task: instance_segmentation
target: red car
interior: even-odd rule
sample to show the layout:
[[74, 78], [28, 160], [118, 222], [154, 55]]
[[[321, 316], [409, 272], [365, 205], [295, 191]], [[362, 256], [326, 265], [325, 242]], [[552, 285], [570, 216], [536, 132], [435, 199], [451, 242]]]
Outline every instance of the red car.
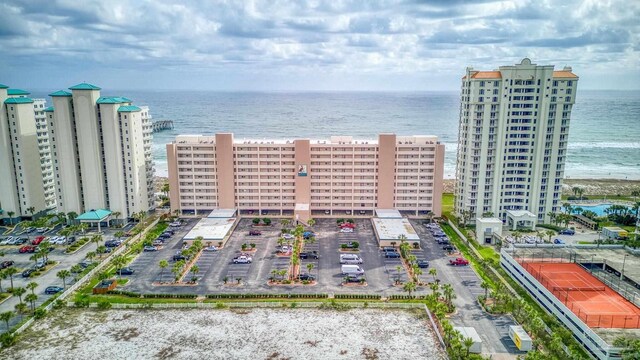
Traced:
[[353, 223], [342, 223], [342, 224], [338, 226], [341, 228], [353, 228], [351, 229], [355, 228], [355, 224]]
[[457, 258], [449, 261], [450, 265], [457, 266], [464, 266], [469, 265], [469, 261], [463, 258]]
[[36, 247], [31, 245], [28, 245], [24, 246], [19, 249], [19, 253], [31, 253], [35, 252]]
[[43, 240], [44, 242], [45, 237], [43, 236], [39, 236], [37, 237], [32, 241], [32, 245], [39, 245]]

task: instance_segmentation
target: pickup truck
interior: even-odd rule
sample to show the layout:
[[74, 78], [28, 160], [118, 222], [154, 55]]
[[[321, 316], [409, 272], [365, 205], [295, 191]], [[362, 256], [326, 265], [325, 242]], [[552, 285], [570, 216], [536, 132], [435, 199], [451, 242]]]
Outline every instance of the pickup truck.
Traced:
[[235, 257], [233, 260], [233, 263], [236, 264], [249, 264], [252, 262], [252, 258], [244, 255], [240, 255], [242, 256]]
[[463, 258], [459, 258], [453, 259], [449, 261], [449, 264], [453, 266], [464, 266], [469, 265], [469, 261]]

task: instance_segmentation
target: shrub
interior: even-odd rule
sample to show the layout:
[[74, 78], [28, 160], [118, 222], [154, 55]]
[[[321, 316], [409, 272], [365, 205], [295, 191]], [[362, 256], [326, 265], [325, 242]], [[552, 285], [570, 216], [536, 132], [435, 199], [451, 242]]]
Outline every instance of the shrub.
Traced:
[[99, 308], [97, 309], [105, 310], [109, 309], [113, 306], [112, 305], [108, 300], [104, 299], [99, 301], [97, 307]]
[[3, 348], [7, 348], [15, 344], [16, 340], [16, 336], [10, 333], [7, 332], [0, 335], [0, 344], [1, 342]]
[[260, 222], [261, 221], [260, 218], [254, 218], [252, 221], [254, 225], [258, 225]]
[[340, 219], [336, 219], [338, 220], [336, 221], [338, 225], [339, 225], [345, 222], [345, 219], [341, 218], [338, 218]]
[[356, 222], [352, 219], [350, 218], [345, 221], [348, 223], [354, 224]]
[[419, 249], [420, 245], [419, 242], [414, 242], [413, 245], [415, 249]]
[[34, 317], [35, 319], [39, 319], [43, 318], [46, 314], [47, 312], [46, 310], [42, 308], [37, 308], [34, 313]]
[[263, 218], [262, 220], [264, 224], [268, 226], [271, 225], [271, 221], [272, 222], [270, 218]]

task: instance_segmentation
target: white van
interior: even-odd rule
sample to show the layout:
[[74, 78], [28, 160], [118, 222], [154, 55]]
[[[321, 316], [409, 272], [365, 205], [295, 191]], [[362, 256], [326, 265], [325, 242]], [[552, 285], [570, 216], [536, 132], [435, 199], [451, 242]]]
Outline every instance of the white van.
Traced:
[[342, 265], [341, 269], [343, 275], [353, 275], [357, 276], [360, 275], [364, 275], [364, 271], [360, 266], [356, 265]]
[[340, 264], [361, 264], [364, 262], [363, 261], [358, 255], [354, 254], [341, 254], [340, 257]]

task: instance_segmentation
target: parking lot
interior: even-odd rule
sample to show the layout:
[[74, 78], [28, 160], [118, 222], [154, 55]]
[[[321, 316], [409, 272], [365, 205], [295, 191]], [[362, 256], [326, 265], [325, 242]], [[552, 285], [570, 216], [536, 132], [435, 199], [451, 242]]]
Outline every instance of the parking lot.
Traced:
[[[18, 225], [13, 229], [2, 227], [4, 232], [0, 238], [5, 240], [8, 236], [29, 238], [24, 245], [0, 245], [0, 251], [6, 255], [0, 258], [0, 262], [13, 261], [12, 267], [19, 271], [13, 277], [13, 286], [25, 288], [30, 282], [36, 282], [39, 286], [33, 291], [38, 297], [35, 303], [37, 307], [53, 295], [45, 293], [45, 289], [50, 286], [63, 286], [62, 280], [55, 275], [61, 270], [69, 270], [73, 266], [83, 261], [88, 253], [96, 250], [96, 244], [88, 243], [72, 254], [64, 254], [67, 246], [63, 244], [53, 245], [53, 250], [48, 255], [49, 260], [57, 262], [55, 266], [38, 276], [25, 278], [21, 275], [23, 271], [34, 267], [35, 261], [29, 259], [34, 253], [20, 253], [19, 249], [39, 236], [51, 237], [57, 236], [63, 226], [59, 225], [49, 229], [45, 232], [27, 232]], [[0, 303], [0, 312], [13, 311], [19, 300], [15, 295]], [[103, 240], [113, 239], [113, 234], [121, 229], [103, 229]], [[4, 290], [10, 287], [10, 278], [1, 281]], [[65, 280], [67, 286], [73, 283], [73, 277], [69, 277]], [[14, 324], [19, 321], [19, 317], [14, 317], [10, 323]], [[90, 237], [93, 229], [89, 229], [85, 236]], [[4, 332], [5, 328], [0, 326], [0, 332]], [[131, 225], [123, 230], [129, 229]], [[83, 236], [75, 236], [79, 238]]]

